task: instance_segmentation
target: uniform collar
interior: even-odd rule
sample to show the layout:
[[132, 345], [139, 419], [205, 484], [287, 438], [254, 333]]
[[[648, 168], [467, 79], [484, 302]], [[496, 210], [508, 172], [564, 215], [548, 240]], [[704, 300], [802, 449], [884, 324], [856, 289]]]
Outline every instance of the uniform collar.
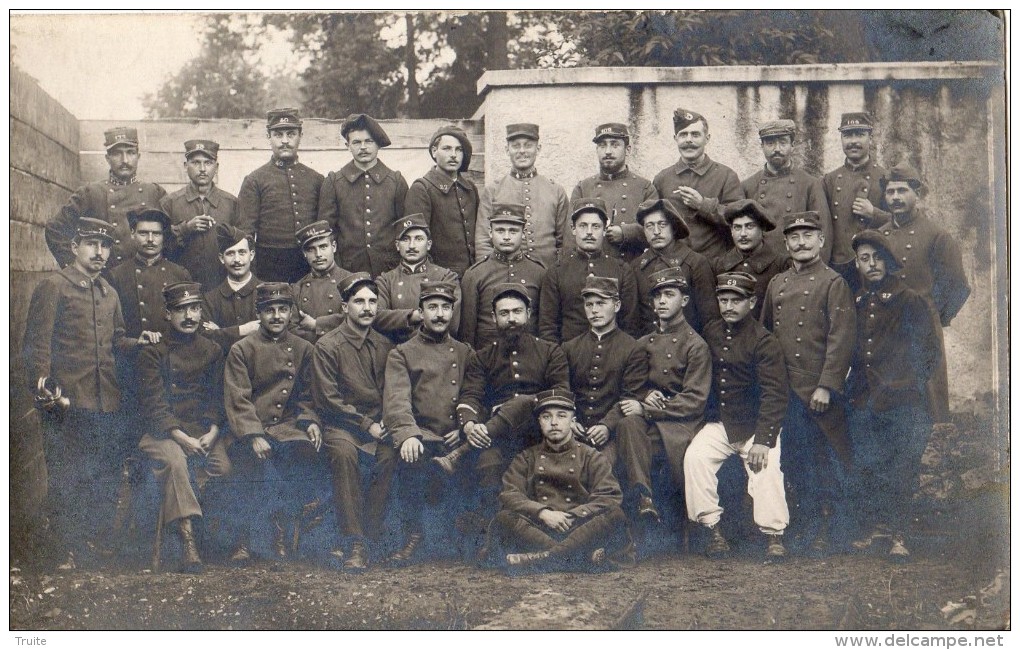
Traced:
[[334, 261], [333, 265], [326, 271], [323, 272], [319, 272], [314, 269], [310, 271], [309, 276], [314, 279], [333, 278], [335, 272], [339, 267]]
[[258, 331], [260, 336], [264, 341], [276, 343], [284, 342], [289, 337], [289, 330], [285, 328], [280, 335], [274, 337], [268, 334], [264, 328], [260, 324]]
[[877, 284], [872, 284], [865, 281], [862, 287], [858, 292], [856, 301], [860, 302], [869, 295], [875, 295], [883, 303], [887, 303], [893, 300], [908, 288], [897, 276], [888, 273], [883, 280]]
[[713, 161], [710, 158], [707, 153], [704, 153], [699, 161], [694, 165], [689, 165], [682, 159], [678, 160], [675, 169], [676, 173], [679, 175], [688, 170], [699, 176], [704, 175], [712, 164]]
[[177, 347], [187, 345], [195, 341], [195, 340], [198, 335], [197, 333], [187, 334], [179, 332], [171, 326], [168, 330], [167, 334], [165, 338], [168, 346]]
[[270, 163], [274, 166], [281, 169], [287, 169], [295, 167], [299, 164], [299, 159], [296, 154], [292, 162], [286, 162], [278, 159], [273, 156], [272, 155]]
[[252, 293], [259, 281], [252, 272], [247, 282], [234, 292], [227, 279], [222, 282], [219, 287], [219, 291], [224, 298], [229, 298], [236, 293], [239, 295], [246, 297]]
[[356, 349], [361, 349], [364, 345], [372, 330], [370, 328], [362, 332], [354, 328], [350, 323], [350, 318], [345, 318], [341, 323], [338, 328], [339, 333]]
[[849, 160], [845, 158], [844, 163], [844, 167], [848, 170], [852, 172], [858, 172], [863, 171], [873, 166], [873, 160], [871, 156], [863, 163], [859, 165], [853, 165]]
[[419, 327], [417, 334], [421, 339], [427, 343], [434, 344], [442, 343], [450, 339], [449, 331], [445, 332], [442, 336], [438, 338], [434, 336], [422, 327]]
[[83, 273], [72, 263], [63, 268], [58, 272], [61, 274], [75, 286], [81, 289], [87, 289], [93, 285], [99, 287], [104, 296], [107, 294], [106, 282], [101, 275], [94, 279]]
[[543, 437], [542, 443], [543, 450], [547, 452], [547, 453], [560, 454], [575, 450], [578, 443], [572, 438], [565, 442], [563, 447], [557, 449], [552, 447]]
[[891, 222], [895, 228], [900, 228], [908, 226], [914, 222], [923, 213], [916, 207], [911, 213], [904, 215], [892, 215]]
[[217, 195], [215, 183], [212, 185], [207, 195], [201, 195], [193, 183], [189, 182], [185, 188], [184, 197], [189, 202], [193, 202], [204, 198], [213, 208], [217, 208], [219, 203], [219, 199]]
[[404, 275], [413, 275], [425, 273], [428, 271], [428, 264], [429, 260], [427, 257], [415, 266], [411, 266], [402, 260], [399, 265], [400, 273]]
[[657, 325], [656, 329], [656, 333], [661, 334], [671, 334], [683, 332], [685, 329], [689, 328], [689, 326], [685, 319], [677, 319], [664, 329]]
[[134, 175], [127, 181], [122, 181], [116, 178], [112, 172], [110, 172], [108, 180], [108, 184], [118, 187], [125, 187], [134, 184], [138, 182], [136, 174]]
[[598, 259], [604, 257], [604, 253], [603, 248], [591, 253], [588, 253], [578, 248], [574, 252], [578, 259], [588, 261]]
[[619, 331], [619, 327], [617, 326], [611, 330], [601, 335], [597, 334], [593, 329], [589, 329], [588, 333], [590, 337], [599, 342], [604, 341], [612, 337]]
[[827, 268], [827, 265], [818, 256], [814, 261], [802, 266], [798, 271], [795, 263], [791, 263], [790, 269], [796, 274], [801, 274], [815, 272], [822, 268]]
[[604, 181], [612, 181], [619, 180], [625, 178], [629, 178], [631, 174], [629, 167], [625, 165], [623, 169], [619, 172], [614, 174], [609, 174], [605, 173], [600, 170], [599, 175], [600, 179]]
[[521, 260], [526, 256], [523, 250], [518, 250], [515, 254], [510, 255], [494, 250], [492, 254], [492, 258], [500, 262], [508, 264], [512, 262], [517, 262]]
[[732, 325], [721, 319], [719, 320], [722, 324], [724, 332], [731, 333], [738, 333], [743, 331], [749, 327], [753, 317], [749, 313], [747, 316], [737, 323]]
[[391, 170], [383, 164], [381, 160], [377, 159], [375, 163], [369, 170], [364, 170], [357, 166], [353, 160], [348, 163], [340, 170], [340, 174], [351, 183], [355, 182], [364, 175], [370, 176], [375, 183], [381, 183], [390, 172]]
[[662, 250], [649, 249], [653, 256], [660, 258], [668, 262], [672, 266], [676, 266], [687, 258], [693, 250], [688, 245], [680, 240], [675, 240]]
[[731, 270], [743, 262], [747, 262], [756, 273], [761, 273], [767, 267], [778, 257], [767, 243], [763, 240], [760, 245], [749, 254], [746, 257], [743, 252], [735, 246], [727, 251], [722, 259], [722, 264], [725, 269]]
[[142, 257], [137, 252], [134, 257], [134, 260], [137, 265], [144, 268], [148, 267], [152, 267], [160, 263], [164, 260], [162, 253], [151, 261], [148, 260]]
[[773, 172], [769, 165], [766, 163], [764, 166], [764, 175], [767, 177], [783, 177], [787, 176], [791, 174], [794, 168], [792, 161], [787, 166], [780, 170]]
[[514, 169], [511, 170], [509, 175], [514, 178], [520, 180], [533, 179], [538, 173], [536, 167], [532, 167], [530, 171], [525, 173], [521, 173]]

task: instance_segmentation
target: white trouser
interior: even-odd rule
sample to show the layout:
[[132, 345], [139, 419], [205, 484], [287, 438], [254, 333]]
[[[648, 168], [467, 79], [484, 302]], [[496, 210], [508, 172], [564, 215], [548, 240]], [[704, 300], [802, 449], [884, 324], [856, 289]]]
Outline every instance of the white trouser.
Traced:
[[719, 502], [717, 473], [725, 460], [736, 453], [742, 458], [748, 479], [747, 494], [753, 498], [753, 516], [756, 524], [765, 534], [782, 534], [789, 522], [789, 512], [786, 501], [783, 475], [780, 465], [780, 435], [774, 448], [769, 449], [765, 468], [755, 474], [749, 467], [747, 461], [749, 452], [753, 444], [753, 436], [742, 443], [729, 443], [723, 423], [713, 422], [706, 424], [697, 434], [688, 448], [684, 462], [686, 505], [689, 518], [705, 526], [714, 526], [720, 521], [723, 511]]

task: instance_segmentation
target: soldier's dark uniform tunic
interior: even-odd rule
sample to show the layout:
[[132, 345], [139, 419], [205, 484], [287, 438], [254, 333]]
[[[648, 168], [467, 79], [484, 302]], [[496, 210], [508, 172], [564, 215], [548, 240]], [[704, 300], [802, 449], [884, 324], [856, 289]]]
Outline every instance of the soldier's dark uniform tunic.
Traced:
[[[830, 266], [842, 274], [851, 286], [850, 279], [856, 277], [855, 255], [850, 243], [854, 235], [867, 228], [876, 228], [888, 221], [891, 215], [880, 207], [884, 197], [879, 181], [887, 172], [871, 158], [863, 165], [854, 166], [847, 159], [842, 166], [823, 176], [822, 182], [832, 220], [832, 234]], [[870, 217], [852, 212], [855, 198], [866, 198], [874, 207], [874, 215]]]
[[319, 196], [317, 219], [329, 221], [337, 238], [337, 263], [353, 272], [365, 271], [375, 277], [392, 268], [398, 263], [399, 257], [392, 243], [399, 233], [408, 186], [401, 173], [378, 161], [367, 171], [362, 171], [352, 160], [338, 171], [330, 172], [323, 183]]
[[656, 327], [656, 319], [651, 301], [651, 276], [657, 272], [667, 268], [678, 267], [684, 270], [683, 274], [690, 288], [690, 299], [683, 309], [685, 319], [699, 334], [707, 323], [719, 318], [718, 304], [715, 298], [715, 279], [710, 262], [706, 257], [694, 251], [684, 241], [675, 241], [663, 250], [646, 249], [642, 255], [632, 262], [638, 286], [639, 302], [639, 332], [645, 334], [654, 331]]
[[241, 339], [240, 326], [258, 318], [255, 302], [255, 287], [261, 282], [252, 274], [249, 280], [235, 291], [226, 279], [216, 288], [203, 294], [203, 313], [207, 319], [219, 327], [214, 330], [200, 330], [203, 335], [221, 345], [225, 354], [234, 343]]
[[554, 268], [548, 269], [542, 283], [539, 304], [539, 337], [557, 343], [577, 337], [589, 329], [581, 292], [589, 275], [618, 279], [621, 309], [617, 316], [619, 327], [630, 333], [635, 333], [638, 308], [638, 292], [637, 283], [633, 269], [618, 257], [608, 254], [602, 250], [589, 254], [580, 250], [574, 250], [561, 260]]
[[131, 337], [138, 337], [143, 330], [166, 333], [170, 327], [165, 317], [165, 305], [162, 292], [167, 286], [179, 282], [192, 281], [191, 276], [185, 268], [162, 257], [150, 262], [136, 255], [110, 272], [110, 282], [117, 292], [120, 299], [126, 327], [126, 334]]
[[[313, 270], [292, 285], [295, 308], [292, 320], [295, 324], [293, 328], [294, 333], [314, 344], [322, 336], [336, 328], [344, 319], [341, 295], [339, 286], [352, 272], [334, 264], [329, 270], [321, 274]], [[297, 309], [312, 316], [316, 321], [315, 330], [312, 331], [296, 325], [300, 319]]]
[[390, 338], [395, 343], [403, 343], [410, 339], [417, 330], [417, 326], [409, 325], [411, 313], [418, 308], [421, 283], [425, 281], [442, 281], [454, 283], [456, 287], [455, 294], [456, 300], [453, 306], [453, 314], [449, 332], [454, 336], [458, 336], [461, 310], [460, 305], [461, 297], [459, 277], [456, 273], [429, 260], [426, 260], [413, 267], [401, 262], [394, 268], [384, 273], [376, 279], [378, 290], [378, 312], [373, 327]]
[[476, 187], [464, 174], [459, 174], [456, 181], [435, 167], [423, 177], [413, 182], [408, 192], [404, 214], [420, 213], [424, 215], [430, 231], [433, 244], [431, 255], [434, 262], [461, 275], [475, 262], [475, 231], [479, 197]]
[[519, 284], [527, 293], [531, 300], [532, 314], [528, 332], [537, 333], [537, 310], [541, 285], [546, 272], [544, 264], [522, 251], [512, 255], [494, 252], [468, 269], [465, 273], [461, 283], [462, 296], [459, 338], [478, 350], [485, 348], [497, 338], [495, 319], [492, 312], [492, 301], [495, 286], [502, 283]]
[[[746, 197], [757, 201], [762, 205], [775, 222], [781, 224], [787, 214], [809, 211], [819, 212], [821, 228], [825, 238], [821, 253], [821, 260], [827, 263], [830, 257], [832, 245], [832, 225], [827, 201], [821, 180], [801, 169], [791, 165], [777, 174], [772, 172], [767, 166], [741, 182], [741, 187]], [[781, 227], [764, 233], [765, 241], [778, 256], [786, 253], [785, 242]]]
[[758, 320], [764, 303], [765, 294], [769, 283], [774, 276], [789, 267], [790, 259], [786, 254], [780, 255], [764, 242], [747, 256], [739, 249], [735, 247], [716, 260], [713, 271], [715, 275], [727, 272], [738, 271], [747, 273], [755, 277], [757, 281], [755, 288], [756, 303], [751, 312], [751, 318]]
[[524, 206], [526, 222], [523, 232], [522, 250], [548, 267], [555, 265], [562, 249], [570, 243], [569, 203], [565, 189], [533, 170], [528, 175], [512, 171], [494, 184], [485, 186], [481, 192], [475, 235], [476, 258], [480, 259], [493, 253], [489, 232], [493, 206], [499, 204], [512, 204]]
[[187, 186], [164, 197], [159, 207], [170, 216], [172, 226], [166, 238], [166, 254], [168, 258], [187, 269], [193, 280], [200, 283], [205, 291], [212, 290], [228, 276], [219, 259], [216, 230], [212, 228], [204, 232], [181, 233], [181, 224], [199, 215], [208, 215], [214, 218], [217, 224], [222, 223], [236, 225], [238, 218], [238, 205], [236, 197], [214, 186], [206, 196], [201, 195], [190, 182]]
[[[621, 226], [623, 233], [623, 242], [616, 245], [605, 239], [606, 255], [628, 262], [640, 255], [646, 245], [643, 229], [636, 221], [636, 216], [638, 205], [647, 200], [658, 198], [658, 194], [650, 181], [631, 172], [628, 167], [615, 174], [600, 173], [582, 180], [575, 187], [571, 195], [571, 201], [580, 198], [599, 198], [604, 199], [609, 216], [609, 226]], [[571, 248], [576, 250], [576, 245], [571, 243]]]

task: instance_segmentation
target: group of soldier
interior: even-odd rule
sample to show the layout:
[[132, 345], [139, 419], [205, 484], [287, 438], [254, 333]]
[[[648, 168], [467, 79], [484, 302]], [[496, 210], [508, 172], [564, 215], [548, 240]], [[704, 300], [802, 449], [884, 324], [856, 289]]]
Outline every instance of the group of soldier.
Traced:
[[[846, 112], [839, 127], [846, 162], [820, 180], [792, 164], [797, 125], [785, 118], [762, 125], [759, 134], [765, 165], [745, 181], [705, 152], [711, 136], [706, 117], [680, 107], [672, 116], [679, 160], [647, 181], [626, 165], [633, 146], [626, 124], [600, 124], [593, 133], [599, 172], [579, 182], [571, 194], [535, 170], [542, 143], [537, 124], [510, 124], [505, 132], [511, 171], [479, 190], [467, 176], [472, 144], [459, 127], [441, 127], [428, 142], [434, 168], [411, 184], [377, 158], [390, 141], [380, 123], [365, 114], [351, 115], [339, 129], [353, 160], [325, 177], [297, 160], [303, 123], [294, 108], [267, 113], [271, 160], [245, 177], [237, 198], [215, 186], [220, 145], [200, 138], [184, 143], [188, 186], [171, 194], [135, 177], [140, 155], [136, 129], [120, 127], [105, 132], [109, 178], [79, 188], [46, 228], [46, 241], [61, 267], [33, 292], [25, 340], [26, 363], [44, 423], [51, 528], [64, 568], [86, 563], [110, 548], [118, 476], [127, 457], [141, 453], [161, 489], [158, 525], [178, 532], [184, 572], [203, 569], [198, 519], [215, 507], [232, 541], [231, 562], [248, 563], [263, 531], [273, 554], [282, 559], [299, 551], [300, 536], [331, 504], [337, 525], [329, 558], [347, 571], [361, 571], [377, 561], [403, 566], [422, 558], [425, 534], [439, 526], [479, 536], [477, 559], [509, 567], [617, 567], [634, 563], [633, 526], [656, 524], [662, 507], [680, 501], [710, 556], [727, 555], [717, 476], [727, 457], [740, 456], [767, 558], [782, 559], [792, 500], [807, 553], [835, 551], [829, 524], [839, 508], [852, 514], [860, 534], [852, 546], [864, 551], [885, 540], [892, 559], [909, 557], [904, 526], [932, 424], [949, 421], [943, 333], [970, 293], [954, 239], [918, 206], [925, 185], [908, 164], [885, 170], [874, 159], [871, 116]], [[396, 519], [403, 535], [391, 554], [384, 553], [385, 525]], [[450, 496], [467, 504], [455, 523], [442, 506]]]

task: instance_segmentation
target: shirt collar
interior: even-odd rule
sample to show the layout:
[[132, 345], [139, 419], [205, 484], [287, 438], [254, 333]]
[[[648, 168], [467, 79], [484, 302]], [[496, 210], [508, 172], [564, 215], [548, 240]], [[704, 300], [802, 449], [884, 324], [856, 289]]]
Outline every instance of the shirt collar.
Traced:
[[214, 208], [218, 207], [219, 200], [215, 191], [215, 184], [212, 185], [208, 194], [204, 196], [200, 194], [198, 190], [193, 183], [189, 182], [185, 189], [184, 197], [188, 202], [192, 202], [203, 199]]
[[681, 174], [685, 171], [689, 170], [699, 176], [705, 175], [712, 162], [707, 153], [704, 153], [699, 161], [693, 165], [689, 165], [682, 159], [679, 160], [676, 166], [676, 173]]

